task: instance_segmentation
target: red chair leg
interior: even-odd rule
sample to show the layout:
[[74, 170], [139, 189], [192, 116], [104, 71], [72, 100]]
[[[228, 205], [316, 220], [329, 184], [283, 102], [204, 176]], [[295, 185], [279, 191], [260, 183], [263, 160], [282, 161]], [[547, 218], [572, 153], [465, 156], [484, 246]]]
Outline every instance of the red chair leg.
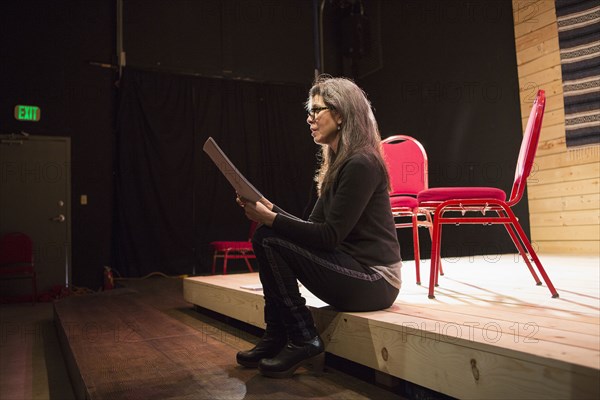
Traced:
[[229, 249], [225, 250], [224, 257], [223, 271], [223, 275], [226, 275], [227, 273], [227, 265], [229, 253]]
[[417, 210], [413, 210], [412, 220], [413, 226], [413, 244], [414, 254], [416, 273], [416, 284], [421, 286], [420, 269], [420, 251], [419, 246], [418, 223], [418, 217]]
[[432, 246], [430, 262], [431, 263], [430, 274], [430, 280], [428, 297], [431, 299], [435, 299], [434, 292], [435, 286], [436, 286], [438, 271], [440, 248], [440, 240], [439, 242], [440, 234], [440, 229], [441, 225], [439, 222], [438, 212], [436, 209], [436, 214], [433, 221], [433, 227]]
[[246, 257], [244, 257], [244, 261], [245, 261], [248, 268], [250, 272], [254, 272], [250, 262], [249, 263], [249, 259]]
[[[513, 225], [519, 237], [523, 243], [527, 251], [536, 265], [541, 276], [544, 281], [549, 289], [551, 293], [553, 298], [558, 298], [559, 295], [546, 272], [541, 263], [536, 253], [526, 235], [522, 228], [518, 222], [515, 217], [515, 223]], [[514, 217], [514, 213], [513, 215], [510, 217]]]
[[[533, 267], [525, 250], [521, 244], [521, 242], [517, 236], [514, 230], [513, 225], [504, 224], [505, 227], [520, 255], [525, 262], [537, 285], [541, 285], [542, 284]], [[497, 211], [498, 217], [506, 217], [511, 218], [501, 211]]]
[[[432, 243], [433, 243], [433, 222], [431, 217], [431, 213], [427, 212], [426, 215], [427, 220], [429, 224], [428, 229]], [[440, 258], [438, 262], [439, 275], [444, 275], [444, 273], [442, 265], [441, 258]]]
[[437, 239], [438, 245], [437, 255], [438, 255], [437, 259], [436, 270], [437, 272], [435, 278], [435, 287], [439, 287], [439, 276], [442, 275], [441, 270], [441, 250], [442, 234], [443, 224], [440, 223], [438, 227], [438, 235]]
[[515, 244], [521, 256], [525, 262], [533, 278], [537, 285], [543, 285], [539, 278], [534, 269], [528, 256], [528, 252], [524, 249], [521, 243], [514, 230], [514, 226], [506, 226], [507, 230], [511, 236], [511, 238]]

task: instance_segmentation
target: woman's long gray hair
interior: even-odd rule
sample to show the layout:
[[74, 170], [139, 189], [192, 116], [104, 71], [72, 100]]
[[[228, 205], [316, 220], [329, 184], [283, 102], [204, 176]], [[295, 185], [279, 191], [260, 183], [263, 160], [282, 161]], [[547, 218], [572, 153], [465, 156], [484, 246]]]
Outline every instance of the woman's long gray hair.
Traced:
[[315, 82], [309, 93], [309, 97], [306, 104], [309, 108], [312, 98], [317, 95], [321, 96], [326, 107], [330, 107], [332, 113], [337, 113], [342, 119], [339, 142], [336, 154], [328, 145], [322, 145], [321, 150], [320, 165], [316, 173], [315, 178], [319, 195], [326, 193], [334, 182], [341, 167], [350, 156], [359, 153], [374, 157], [385, 174], [389, 189], [389, 178], [382, 153], [381, 139], [371, 105], [364, 91], [351, 80], [344, 78], [334, 78], [328, 75], [321, 75]]

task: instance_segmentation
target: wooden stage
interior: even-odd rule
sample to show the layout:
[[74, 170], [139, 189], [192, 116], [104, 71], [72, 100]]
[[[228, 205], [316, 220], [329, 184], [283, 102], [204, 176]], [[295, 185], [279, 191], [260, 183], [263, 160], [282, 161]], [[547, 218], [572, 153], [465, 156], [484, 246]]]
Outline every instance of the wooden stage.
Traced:
[[[536, 286], [524, 263], [516, 254], [442, 260], [446, 275], [440, 278], [440, 285], [433, 300], [427, 298], [429, 261], [422, 262], [422, 286], [415, 285], [414, 262], [405, 262], [403, 269], [403, 287], [393, 307], [383, 311], [364, 313], [340, 313], [330, 308], [302, 288], [326, 345], [326, 351], [390, 375], [456, 398], [475, 399], [600, 399], [600, 282], [598, 257], [580, 257], [540, 256], [542, 262], [561, 297], [553, 300], [546, 286]], [[259, 283], [258, 273], [185, 278], [183, 286], [184, 298], [189, 302], [258, 327], [264, 327], [262, 311], [263, 301], [261, 291], [241, 289], [242, 285]]]
[[252, 333], [221, 321], [210, 314], [197, 312], [195, 307], [183, 300], [183, 280], [161, 277], [151, 277], [146, 279], [119, 281], [125, 287], [101, 293], [64, 298], [54, 304], [55, 323], [76, 399], [123, 399], [164, 400], [168, 399], [213, 400], [317, 399], [326, 400], [365, 400], [369, 399], [406, 400], [397, 394], [357, 379], [335, 368], [328, 367], [323, 375], [318, 377], [302, 370], [291, 379], [280, 380], [262, 377], [256, 369], [240, 367], [234, 359], [238, 350], [251, 348], [258, 340], [259, 328]]

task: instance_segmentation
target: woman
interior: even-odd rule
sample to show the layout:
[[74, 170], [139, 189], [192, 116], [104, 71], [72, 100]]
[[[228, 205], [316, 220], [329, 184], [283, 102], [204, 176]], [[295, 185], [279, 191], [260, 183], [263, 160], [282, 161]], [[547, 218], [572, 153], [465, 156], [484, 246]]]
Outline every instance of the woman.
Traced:
[[349, 79], [326, 77], [319, 78], [310, 90], [307, 103], [308, 123], [315, 142], [321, 145], [321, 165], [315, 177], [319, 197], [308, 221], [304, 221], [287, 213], [264, 198], [254, 204], [238, 197], [237, 203], [243, 207], [248, 218], [263, 225], [255, 233], [252, 241], [260, 269], [259, 273], [264, 292], [266, 332], [254, 349], [237, 353], [238, 364], [258, 368], [263, 375], [273, 377], [291, 377], [298, 367], [303, 366], [320, 370], [324, 360], [324, 345], [316, 330], [311, 314], [298, 290], [298, 281], [323, 301], [340, 310], [357, 312], [379, 310], [391, 306], [398, 294], [401, 284], [400, 273], [401, 263], [400, 252], [389, 201], [389, 179], [380, 148], [380, 139], [376, 121], [365, 93]]

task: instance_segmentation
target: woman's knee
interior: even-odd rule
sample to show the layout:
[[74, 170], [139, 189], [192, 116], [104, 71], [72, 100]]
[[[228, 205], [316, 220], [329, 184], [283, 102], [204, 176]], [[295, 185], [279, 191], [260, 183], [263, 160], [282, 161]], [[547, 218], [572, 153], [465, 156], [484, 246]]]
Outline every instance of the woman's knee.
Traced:
[[274, 236], [275, 234], [274, 230], [272, 228], [265, 225], [261, 225], [256, 229], [254, 233], [251, 241], [252, 241], [253, 246], [262, 246], [263, 244], [263, 240], [266, 238]]

